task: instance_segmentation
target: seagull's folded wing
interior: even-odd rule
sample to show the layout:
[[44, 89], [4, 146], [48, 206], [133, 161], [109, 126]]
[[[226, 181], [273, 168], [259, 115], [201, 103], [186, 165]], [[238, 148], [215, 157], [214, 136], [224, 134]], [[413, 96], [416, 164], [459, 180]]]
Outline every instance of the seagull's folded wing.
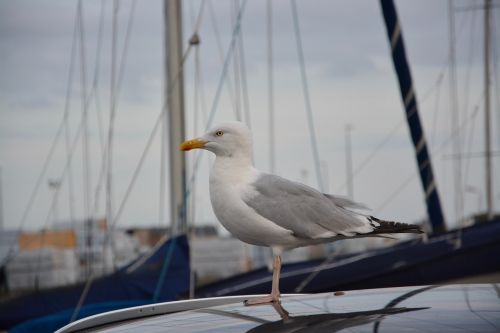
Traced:
[[302, 184], [284, 179], [278, 176], [262, 173], [250, 186], [254, 187], [253, 194], [243, 198], [246, 204], [252, 208], [260, 215], [282, 227], [292, 231], [297, 237], [306, 238], [329, 238], [337, 235], [352, 236], [356, 234], [369, 233], [374, 229], [365, 216], [348, 210], [336, 204], [329, 198], [312, 188]]

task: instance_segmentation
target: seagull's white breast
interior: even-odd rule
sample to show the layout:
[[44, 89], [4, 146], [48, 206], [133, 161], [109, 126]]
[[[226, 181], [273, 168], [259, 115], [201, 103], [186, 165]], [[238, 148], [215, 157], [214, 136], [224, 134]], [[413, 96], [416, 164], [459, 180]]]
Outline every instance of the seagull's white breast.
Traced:
[[252, 184], [255, 179], [259, 176], [259, 171], [251, 166], [239, 165], [235, 164], [231, 159], [217, 158], [212, 169], [210, 176], [210, 196], [213, 209], [216, 216], [225, 228], [233, 235], [244, 242], [255, 245], [266, 246], [295, 246], [297, 242], [291, 231], [281, 227], [263, 217], [245, 203], [242, 198], [246, 198], [257, 194]]

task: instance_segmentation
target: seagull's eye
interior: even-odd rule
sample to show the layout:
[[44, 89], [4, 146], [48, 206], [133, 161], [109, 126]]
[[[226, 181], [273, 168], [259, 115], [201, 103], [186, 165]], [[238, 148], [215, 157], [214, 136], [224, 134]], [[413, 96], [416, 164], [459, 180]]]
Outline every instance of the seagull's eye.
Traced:
[[219, 130], [215, 132], [215, 135], [218, 136], [222, 136], [224, 134], [223, 131]]

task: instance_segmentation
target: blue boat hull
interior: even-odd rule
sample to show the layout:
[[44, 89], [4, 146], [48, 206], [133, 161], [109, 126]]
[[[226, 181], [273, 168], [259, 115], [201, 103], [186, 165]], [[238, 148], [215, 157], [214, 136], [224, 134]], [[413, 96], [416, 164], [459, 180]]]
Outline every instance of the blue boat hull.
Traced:
[[[283, 265], [281, 273], [280, 289], [284, 294], [297, 292], [310, 293], [390, 287], [438, 284], [456, 280], [500, 272], [500, 261], [497, 256], [500, 251], [500, 219], [491, 222], [480, 224], [432, 237], [426, 241], [418, 240], [401, 243], [392, 247], [349, 256], [334, 258], [330, 261], [316, 260]], [[205, 297], [269, 293], [271, 286], [271, 273], [263, 268], [248, 273], [242, 274], [198, 288], [196, 292], [196, 297]]]
[[[138, 305], [162, 301], [171, 301], [189, 289], [189, 246], [185, 235], [168, 240], [157, 251], [136, 269], [129, 274], [127, 270], [133, 263], [108, 276], [97, 278], [93, 282], [77, 318], [78, 319], [97, 313]], [[76, 285], [48, 290], [37, 291], [17, 298], [0, 301], [0, 330], [9, 330], [9, 332], [51, 332], [69, 323], [85, 285], [81, 283]], [[164, 278], [159, 281], [160, 277]]]

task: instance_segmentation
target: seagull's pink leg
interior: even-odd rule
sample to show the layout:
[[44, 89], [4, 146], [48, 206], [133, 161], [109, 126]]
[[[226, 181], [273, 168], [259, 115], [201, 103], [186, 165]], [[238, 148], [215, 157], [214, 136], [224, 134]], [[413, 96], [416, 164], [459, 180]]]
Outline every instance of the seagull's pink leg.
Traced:
[[273, 272], [272, 283], [272, 287], [271, 294], [263, 297], [248, 300], [244, 301], [245, 305], [255, 305], [272, 303], [276, 303], [280, 302], [279, 280], [280, 276], [281, 264], [281, 258], [278, 254], [274, 258]]
[[273, 301], [279, 301], [280, 296], [279, 285], [280, 276], [281, 268], [281, 256], [277, 255], [274, 259], [273, 273], [272, 282], [272, 287], [271, 296], [273, 297]]

